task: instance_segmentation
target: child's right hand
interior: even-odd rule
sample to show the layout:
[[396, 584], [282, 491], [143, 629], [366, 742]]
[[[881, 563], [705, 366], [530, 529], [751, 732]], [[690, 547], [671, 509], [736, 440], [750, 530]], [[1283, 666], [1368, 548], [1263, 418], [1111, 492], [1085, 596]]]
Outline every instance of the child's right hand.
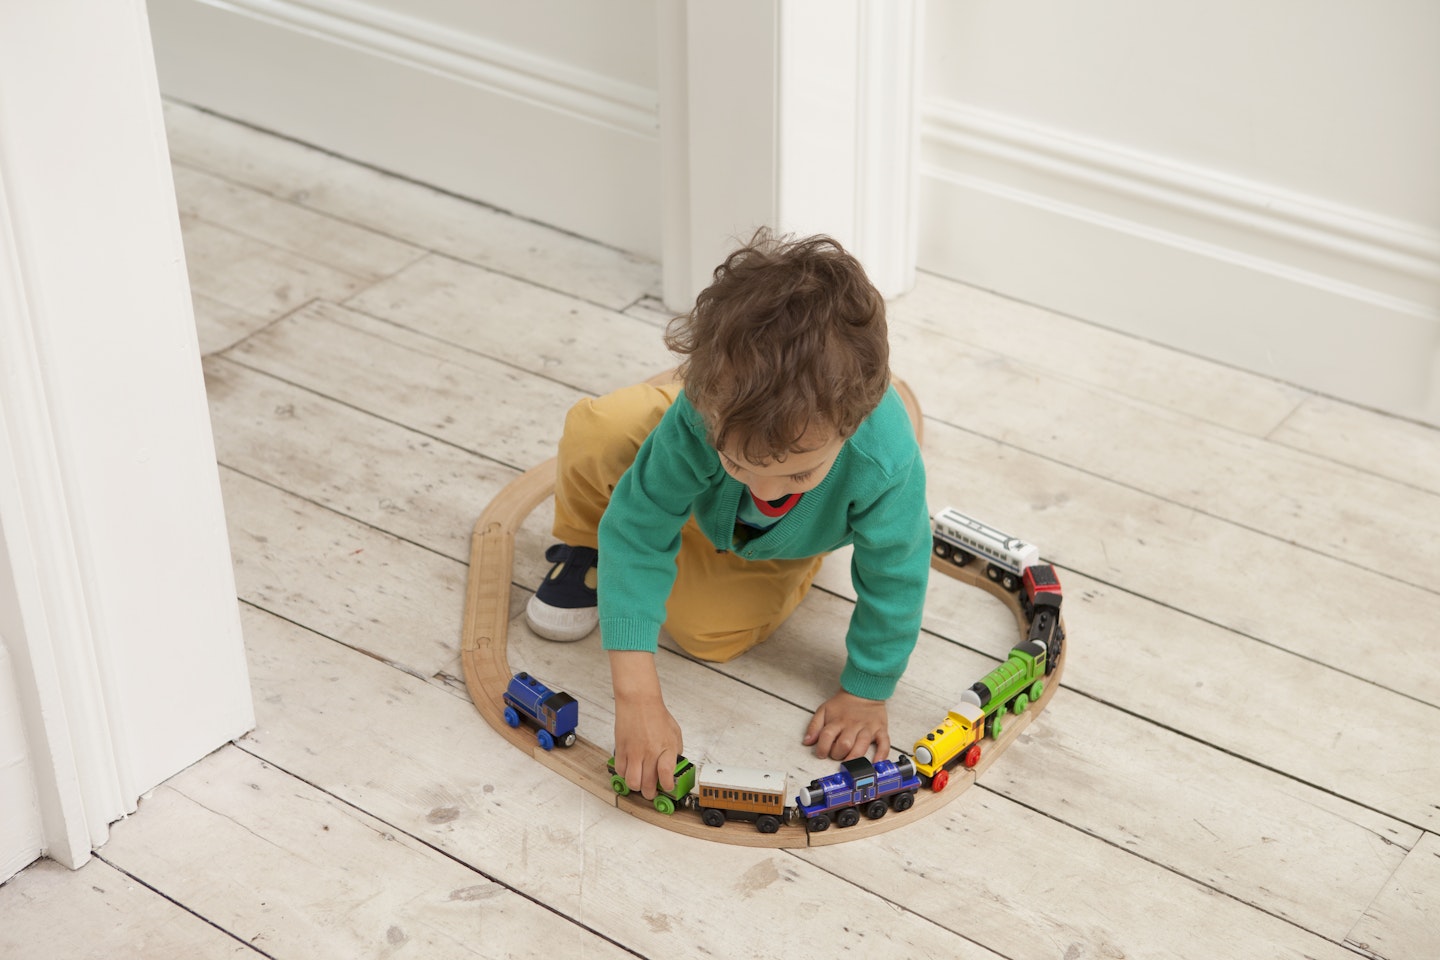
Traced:
[[653, 800], [658, 789], [671, 793], [675, 788], [675, 766], [683, 747], [682, 730], [664, 704], [652, 653], [638, 651], [610, 651], [610, 658], [616, 707], [615, 736], [615, 769], [632, 791], [638, 791], [648, 800]]

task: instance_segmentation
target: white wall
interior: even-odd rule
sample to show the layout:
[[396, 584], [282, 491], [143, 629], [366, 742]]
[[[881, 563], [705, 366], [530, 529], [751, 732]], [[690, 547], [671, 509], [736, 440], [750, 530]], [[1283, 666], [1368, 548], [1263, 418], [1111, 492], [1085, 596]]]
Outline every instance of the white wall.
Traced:
[[912, 287], [915, 274], [915, 161], [917, 144], [919, 0], [735, 0], [722, 4], [701, 0], [670, 0], [661, 6], [661, 145], [663, 230], [663, 298], [669, 309], [683, 313], [713, 278], [714, 268], [761, 225], [789, 235], [829, 234], [859, 259], [882, 295], [893, 298]]
[[[1228, 0], [1166, 4], [1127, 0], [923, 0], [918, 165], [918, 261], [923, 268], [1350, 400], [1440, 424], [1440, 156], [1440, 5], [1430, 0]], [[715, 259], [711, 247], [687, 235], [725, 218], [705, 211], [811, 209], [802, 191], [783, 192], [784, 157], [817, 140], [809, 131], [825, 109], [789, 110], [820, 90], [795, 90], [803, 65], [881, 64], [902, 71], [918, 61], [875, 60], [871, 23], [894, 5], [878, 0], [838, 3], [797, 57], [783, 26], [820, 14], [815, 0], [611, 0], [149, 0], [166, 94], [666, 263], [665, 299], [680, 308]], [[910, 152], [897, 148], [878, 161], [863, 154], [898, 131], [855, 120], [881, 85], [872, 79], [825, 135], [858, 138], [799, 181], [813, 194], [834, 180], [838, 212], [858, 186], [872, 204], [888, 199], [874, 184], [903, 181], [884, 169]], [[899, 292], [915, 262], [911, 255], [895, 268], [888, 292]], [[907, 236], [867, 239], [877, 249], [914, 249]], [[666, 137], [657, 137], [658, 103], [666, 100]], [[834, 36], [835, 60], [826, 60], [821, 34]]]
[[[0, 676], [0, 717], [19, 716], [47, 856], [76, 867], [108, 836], [108, 824], [136, 808], [139, 795], [254, 725], [238, 609], [160, 100], [143, 0], [47, 0], [45, 4], [0, 5], [0, 622], [9, 676]], [[0, 866], [31, 853], [23, 833], [1, 833]]]
[[927, 7], [922, 145], [921, 267], [1389, 411], [1440, 421], [1440, 6], [1428, 0], [1284, 0], [1162, 4], [1109, 0], [1080, 4], [1057, 0], [932, 0]]
[[663, 298], [675, 309], [686, 309], [719, 261], [761, 224], [787, 231], [833, 233], [862, 258], [883, 290], [897, 294], [914, 281], [914, 242], [894, 240], [896, 230], [913, 238], [916, 0], [567, 0], [150, 0], [162, 85], [167, 95], [494, 206], [664, 262]]
[[657, 57], [655, 18], [660, 0], [609, 0], [599, 3], [571, 0], [528, 0], [520, 4], [509, 0], [374, 0], [373, 7], [402, 13], [473, 38], [526, 53], [567, 68], [624, 83], [653, 92], [657, 83]]
[[1440, 229], [1440, 126], [1432, 120], [1440, 89], [1440, 9], [1432, 0], [1266, 0], [1210, 0], [1204, 3], [1151, 3], [1115, 0], [1079, 5], [1058, 0], [931, 2], [925, 78], [928, 97], [966, 104], [1053, 129], [1184, 162], [1188, 165]]
[[632, 251], [658, 257], [660, 242], [656, 0], [524, 0], [149, 0], [162, 89], [174, 97], [485, 203]]

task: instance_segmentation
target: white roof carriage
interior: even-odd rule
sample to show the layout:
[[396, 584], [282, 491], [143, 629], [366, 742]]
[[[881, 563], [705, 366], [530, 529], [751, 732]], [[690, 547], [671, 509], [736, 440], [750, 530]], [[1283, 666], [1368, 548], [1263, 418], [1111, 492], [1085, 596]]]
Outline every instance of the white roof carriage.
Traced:
[[946, 507], [934, 517], [935, 533], [974, 549], [989, 558], [1001, 560], [1019, 572], [1040, 562], [1039, 551], [1037, 547], [1020, 538], [1010, 536], [951, 507]]
[[727, 790], [767, 794], [786, 793], [786, 772], [722, 765], [707, 765], [703, 766], [697, 781], [698, 787], [714, 790]]

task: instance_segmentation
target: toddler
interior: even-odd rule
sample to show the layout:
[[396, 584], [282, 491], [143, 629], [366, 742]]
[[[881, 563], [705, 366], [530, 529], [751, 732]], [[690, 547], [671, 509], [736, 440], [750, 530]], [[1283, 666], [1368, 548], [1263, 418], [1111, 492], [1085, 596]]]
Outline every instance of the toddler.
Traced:
[[890, 381], [885, 305], [858, 262], [829, 237], [777, 238], [764, 229], [718, 267], [690, 313], [671, 322], [665, 343], [682, 358], [673, 385], [638, 385], [578, 404], [568, 413], [558, 455], [554, 534], [561, 541], [546, 552], [552, 567], [526, 609], [535, 633], [552, 640], [581, 640], [598, 625], [610, 662], [615, 700], [615, 767], [632, 789], [653, 800], [657, 786], [670, 791], [683, 734], [664, 702], [654, 660], [662, 625], [680, 647], [699, 660], [726, 662], [766, 639], [804, 598], [825, 554], [853, 542], [852, 581], [858, 598], [846, 634], [847, 660], [835, 693], [815, 711], [801, 742], [836, 760], [889, 753], [886, 706], [917, 640], [928, 577], [931, 540], [923, 464], [908, 412]]

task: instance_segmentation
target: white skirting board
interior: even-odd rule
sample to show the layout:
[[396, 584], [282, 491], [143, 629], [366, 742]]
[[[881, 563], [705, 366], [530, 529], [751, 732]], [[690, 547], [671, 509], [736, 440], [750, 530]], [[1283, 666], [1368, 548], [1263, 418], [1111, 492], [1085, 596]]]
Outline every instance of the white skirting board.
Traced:
[[[13, 663], [6, 643], [0, 640], [0, 810], [5, 814], [0, 819], [0, 884], [44, 853], [45, 844], [44, 825], [36, 794], [35, 777], [29, 757], [23, 724], [24, 720], [18, 701], [18, 687]], [[0, 567], [5, 565], [5, 557], [0, 554]], [[1, 577], [9, 571], [0, 571]]]
[[951, 103], [930, 102], [923, 107], [919, 267], [1199, 355], [1403, 416], [1440, 425], [1440, 236], [1418, 224], [1399, 222], [1048, 130]]
[[486, 204], [627, 250], [658, 257], [660, 240], [658, 109], [656, 92], [432, 23], [351, 0], [150, 0], [149, 9], [163, 94]]

